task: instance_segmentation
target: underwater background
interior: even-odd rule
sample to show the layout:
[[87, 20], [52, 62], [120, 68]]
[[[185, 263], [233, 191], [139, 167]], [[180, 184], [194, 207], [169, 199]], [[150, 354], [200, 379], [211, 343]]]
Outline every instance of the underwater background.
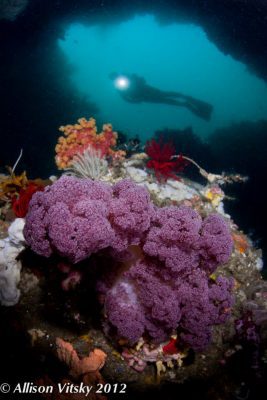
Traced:
[[[0, 157], [1, 167], [14, 163], [22, 147], [24, 152], [19, 168], [26, 169], [29, 175], [46, 177], [56, 171], [52, 156], [58, 135], [58, 127], [82, 116], [97, 118], [99, 126], [104, 122], [111, 122], [115, 130], [121, 132], [128, 138], [137, 136], [144, 143], [159, 131], [164, 135], [169, 131], [178, 151], [196, 158], [204, 167], [216, 171], [235, 171], [248, 176], [250, 180], [244, 185], [230, 188], [235, 201], [227, 202], [226, 206], [237, 222], [265, 251], [267, 244], [267, 222], [265, 206], [266, 178], [266, 117], [267, 107], [266, 26], [263, 22], [266, 9], [264, 2], [220, 1], [136, 1], [131, 5], [123, 1], [22, 1], [2, 0], [0, 7], [0, 48], [1, 134], [2, 142]], [[111, 72], [134, 74], [143, 77], [148, 84], [166, 91], [178, 91], [210, 103], [213, 107], [212, 118], [206, 121], [191, 113], [188, 109], [162, 104], [126, 102], [117, 92], [108, 76]]]
[[[6, 173], [6, 166], [14, 166], [22, 148], [23, 154], [16, 169], [17, 174], [26, 171], [29, 178], [45, 178], [58, 173], [55, 157], [55, 148], [60, 134], [59, 127], [74, 123], [79, 117], [96, 118], [99, 132], [103, 123], [110, 123], [119, 135], [118, 146], [122, 149], [133, 139], [138, 145], [139, 152], [152, 137], [161, 142], [173, 142], [176, 154], [182, 154], [196, 161], [206, 170], [214, 173], [239, 174], [248, 177], [248, 181], [227, 186], [227, 197], [224, 202], [225, 210], [243, 232], [249, 236], [255, 248], [262, 249], [264, 265], [262, 275], [267, 277], [267, 215], [266, 211], [267, 179], [267, 5], [264, 0], [163, 0], [127, 2], [123, 0], [0, 0], [0, 138], [0, 173]], [[205, 382], [200, 382], [197, 392], [188, 383], [181, 388], [180, 396], [196, 396], [199, 390], [206, 392]], [[127, 97], [127, 89], [135, 80], [144, 86], [140, 97]], [[206, 183], [192, 164], [186, 167], [186, 177], [202, 184]], [[261, 398], [256, 386], [254, 393], [239, 393], [230, 398]], [[162, 388], [162, 394], [171, 399], [176, 391], [170, 384]], [[13, 319], [6, 333], [0, 332], [10, 343], [13, 339]], [[21, 361], [15, 369], [13, 380], [21, 373]], [[30, 372], [34, 373], [36, 358], [32, 354]], [[210, 389], [210, 398], [217, 398], [216, 386]], [[21, 356], [28, 357], [28, 350], [21, 346]], [[229, 366], [236, 371], [236, 363]], [[8, 321], [8, 315], [4, 310], [3, 314]], [[57, 364], [53, 370], [56, 377]], [[157, 397], [157, 389], [152, 394]], [[247, 373], [249, 382], [250, 368]]]

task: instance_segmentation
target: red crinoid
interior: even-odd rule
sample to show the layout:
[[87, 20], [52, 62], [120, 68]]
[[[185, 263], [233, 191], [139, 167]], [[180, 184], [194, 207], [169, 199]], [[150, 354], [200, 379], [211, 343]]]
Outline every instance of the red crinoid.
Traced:
[[35, 192], [44, 190], [44, 187], [35, 183], [31, 182], [27, 187], [26, 189], [21, 189], [17, 198], [15, 196], [12, 200], [12, 208], [16, 216], [16, 217], [23, 218], [25, 217], [28, 211], [29, 203], [32, 197]]
[[162, 141], [157, 142], [153, 139], [146, 143], [145, 151], [151, 159], [146, 163], [147, 168], [154, 170], [156, 178], [160, 182], [165, 181], [169, 178], [179, 180], [176, 174], [183, 171], [186, 165], [188, 164], [181, 154], [173, 160], [170, 158], [175, 155], [175, 148], [172, 143], [162, 143]]

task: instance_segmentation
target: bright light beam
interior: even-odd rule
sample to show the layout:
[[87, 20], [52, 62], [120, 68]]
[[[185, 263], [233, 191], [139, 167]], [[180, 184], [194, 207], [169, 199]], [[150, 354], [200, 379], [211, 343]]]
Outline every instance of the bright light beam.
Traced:
[[128, 78], [124, 76], [120, 76], [116, 78], [114, 83], [116, 88], [120, 90], [124, 90], [128, 89], [128, 88], [130, 84], [130, 82]]

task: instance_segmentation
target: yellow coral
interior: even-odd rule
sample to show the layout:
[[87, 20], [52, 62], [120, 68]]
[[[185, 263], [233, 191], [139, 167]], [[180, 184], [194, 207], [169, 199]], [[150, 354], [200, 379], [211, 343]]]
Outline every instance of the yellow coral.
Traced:
[[10, 175], [6, 176], [7, 175], [2, 175], [0, 178], [0, 199], [4, 201], [7, 201], [11, 199], [14, 195], [18, 195], [19, 191], [26, 188], [28, 184], [28, 181], [25, 170], [21, 175], [16, 175], [11, 171]]
[[210, 187], [203, 193], [205, 198], [210, 201], [213, 207], [216, 208], [217, 208], [224, 197], [224, 193], [218, 188], [214, 187]]

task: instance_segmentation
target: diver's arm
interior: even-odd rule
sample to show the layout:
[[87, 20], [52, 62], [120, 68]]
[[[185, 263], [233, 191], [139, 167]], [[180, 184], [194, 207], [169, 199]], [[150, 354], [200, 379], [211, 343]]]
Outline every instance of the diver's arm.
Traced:
[[144, 78], [139, 76], [135, 74], [132, 74], [131, 77], [132, 80], [135, 85], [140, 86], [146, 86], [146, 82]]
[[137, 103], [135, 104], [142, 102], [140, 101], [135, 99], [129, 98], [125, 98], [125, 100], [131, 103]]
[[121, 97], [126, 101], [132, 103], [140, 103], [141, 101], [139, 99], [135, 98], [132, 97], [130, 93], [126, 93], [127, 91], [123, 92], [120, 92]]

